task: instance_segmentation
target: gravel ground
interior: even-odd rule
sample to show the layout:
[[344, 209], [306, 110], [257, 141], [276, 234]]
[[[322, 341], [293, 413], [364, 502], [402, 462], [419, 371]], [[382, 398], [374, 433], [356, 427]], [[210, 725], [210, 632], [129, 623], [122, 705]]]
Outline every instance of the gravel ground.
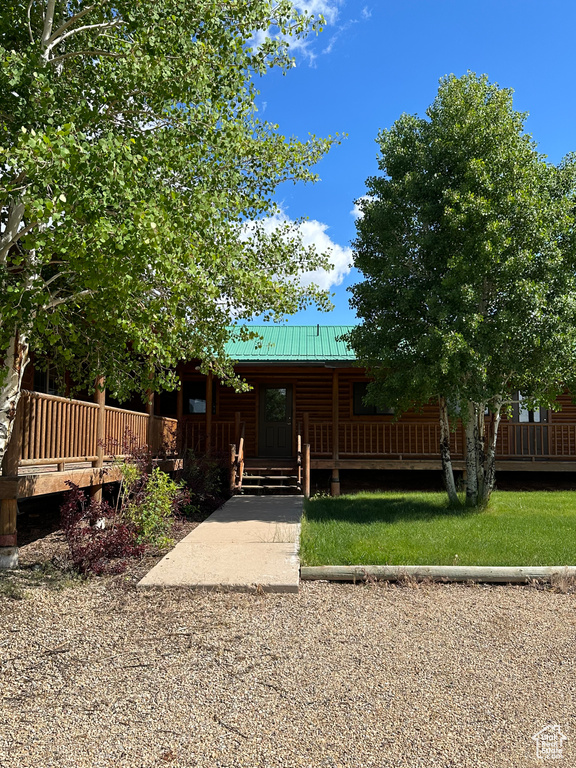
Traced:
[[136, 592], [130, 576], [68, 584], [55, 575], [43, 573], [27, 582], [23, 599], [0, 596], [0, 767], [5, 768], [82, 768], [171, 766], [204, 767], [288, 768], [485, 766], [525, 768], [540, 765], [531, 736], [543, 727], [556, 722], [568, 737], [559, 766], [576, 766], [575, 593], [568, 585], [567, 591], [528, 587], [496, 587], [453, 585], [335, 585], [317, 582], [304, 584], [299, 595], [257, 595], [185, 592]]

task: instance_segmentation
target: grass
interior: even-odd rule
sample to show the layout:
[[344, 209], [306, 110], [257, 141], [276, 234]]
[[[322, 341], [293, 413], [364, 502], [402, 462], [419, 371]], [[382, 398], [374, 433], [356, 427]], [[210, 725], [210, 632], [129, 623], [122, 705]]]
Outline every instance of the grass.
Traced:
[[576, 564], [576, 491], [537, 492], [495, 492], [487, 509], [481, 511], [449, 508], [445, 493], [364, 493], [336, 498], [324, 497], [310, 499], [306, 503], [301, 535], [301, 560], [303, 565], [449, 565], [537, 566]]

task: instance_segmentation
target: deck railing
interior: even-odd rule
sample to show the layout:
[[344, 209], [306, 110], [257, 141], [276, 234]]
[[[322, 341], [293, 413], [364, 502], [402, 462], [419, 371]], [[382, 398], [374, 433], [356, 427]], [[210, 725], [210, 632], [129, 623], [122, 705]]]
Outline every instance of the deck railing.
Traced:
[[[98, 404], [38, 393], [24, 391], [21, 396], [17, 419], [18, 461], [20, 466], [48, 464], [58, 464], [61, 470], [66, 463], [98, 461], [100, 439], [107, 443], [106, 455], [117, 455], [123, 452], [122, 441], [128, 429], [138, 444], [148, 444], [154, 454], [176, 452], [177, 420], [105, 406], [104, 411], [104, 430], [102, 439], [98, 434]], [[338, 457], [392, 457], [439, 457], [439, 425], [432, 423], [408, 422], [379, 422], [368, 419], [342, 419], [338, 425]], [[545, 459], [576, 460], [576, 424], [524, 423], [504, 421], [500, 426], [497, 444], [497, 457], [501, 459]], [[309, 444], [311, 455], [319, 458], [332, 456], [334, 433], [332, 421], [304, 418], [305, 428], [300, 436], [299, 451], [303, 452], [304, 443]], [[234, 420], [212, 420], [210, 445], [213, 452], [225, 452], [239, 441], [239, 413]], [[206, 448], [206, 426], [204, 421], [188, 420], [183, 429], [183, 445], [201, 454]], [[464, 457], [464, 431], [459, 427], [451, 436], [452, 458], [459, 459]]]
[[85, 462], [97, 462], [100, 440], [106, 444], [106, 454], [110, 456], [122, 454], [124, 450], [123, 442], [128, 430], [138, 445], [148, 444], [155, 456], [162, 451], [174, 452], [177, 420], [152, 416], [119, 408], [105, 407], [103, 435], [99, 435], [97, 426], [99, 405], [93, 403], [27, 391], [22, 391], [18, 408], [17, 427], [19, 434], [15, 436], [19, 444], [18, 461], [20, 466], [56, 464], [63, 470], [66, 463]]
[[[211, 447], [214, 452], [226, 452], [231, 444], [236, 444], [239, 437], [236, 433], [238, 425], [235, 421], [217, 420], [213, 420], [211, 427]], [[183, 431], [184, 435], [184, 448], [199, 454], [205, 452], [206, 448], [206, 425], [204, 421], [192, 421], [189, 420], [185, 422]]]
[[[375, 458], [388, 457], [439, 458], [440, 425], [431, 422], [379, 422], [368, 419], [344, 419], [339, 421], [339, 457]], [[500, 425], [497, 443], [497, 456], [501, 459], [547, 459], [576, 460], [576, 424], [531, 424], [504, 421]], [[333, 457], [333, 423], [328, 420], [307, 419], [300, 441], [309, 443], [311, 455], [318, 458]], [[233, 421], [215, 420], [212, 424], [212, 450], [218, 452], [227, 451], [230, 444], [238, 444], [237, 425]], [[206, 442], [205, 422], [187, 422], [185, 429], [186, 446], [202, 453]], [[451, 451], [453, 459], [463, 459], [465, 452], [465, 438], [463, 429], [460, 425], [451, 435]]]

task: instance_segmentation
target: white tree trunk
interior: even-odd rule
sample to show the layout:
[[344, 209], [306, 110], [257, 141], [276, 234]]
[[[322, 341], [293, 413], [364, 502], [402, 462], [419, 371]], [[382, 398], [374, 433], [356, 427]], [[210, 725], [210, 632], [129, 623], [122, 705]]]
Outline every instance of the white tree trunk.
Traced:
[[466, 506], [475, 507], [478, 502], [478, 434], [477, 409], [476, 402], [468, 401], [468, 411], [465, 426], [466, 454]]
[[20, 397], [23, 374], [29, 361], [29, 346], [26, 338], [15, 332], [5, 356], [3, 368], [4, 376], [0, 389], [0, 468], [11, 437], [16, 411]]
[[488, 502], [494, 486], [495, 480], [495, 466], [496, 448], [499, 426], [501, 418], [501, 412], [503, 401], [502, 396], [495, 399], [495, 405], [486, 453], [484, 475], [484, 485], [480, 499], [480, 503], [484, 505]]
[[450, 443], [450, 429], [448, 411], [446, 401], [444, 397], [439, 397], [440, 425], [440, 446], [443, 476], [450, 504], [456, 506], [460, 504], [456, 489], [451, 458]]

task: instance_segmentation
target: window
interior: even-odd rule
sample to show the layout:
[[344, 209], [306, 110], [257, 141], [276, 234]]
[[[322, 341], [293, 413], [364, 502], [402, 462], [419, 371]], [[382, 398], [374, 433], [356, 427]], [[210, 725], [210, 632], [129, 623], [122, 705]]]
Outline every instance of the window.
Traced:
[[34, 390], [37, 392], [52, 395], [58, 395], [62, 394], [59, 386], [55, 369], [49, 366], [46, 370], [36, 369], [34, 371]]
[[[183, 384], [183, 408], [184, 414], [206, 414], [206, 381], [185, 381]], [[216, 414], [216, 387], [213, 383], [212, 398], [212, 413]]]
[[380, 408], [374, 405], [368, 405], [364, 404], [363, 399], [365, 397], [367, 389], [367, 383], [361, 382], [356, 382], [353, 386], [353, 411], [354, 415], [390, 415], [394, 413], [393, 408]]
[[542, 423], [548, 421], [548, 413], [546, 408], [539, 408], [535, 410], [529, 410], [523, 403], [524, 398], [518, 391], [516, 394], [516, 398], [513, 402], [513, 420], [520, 423]]

